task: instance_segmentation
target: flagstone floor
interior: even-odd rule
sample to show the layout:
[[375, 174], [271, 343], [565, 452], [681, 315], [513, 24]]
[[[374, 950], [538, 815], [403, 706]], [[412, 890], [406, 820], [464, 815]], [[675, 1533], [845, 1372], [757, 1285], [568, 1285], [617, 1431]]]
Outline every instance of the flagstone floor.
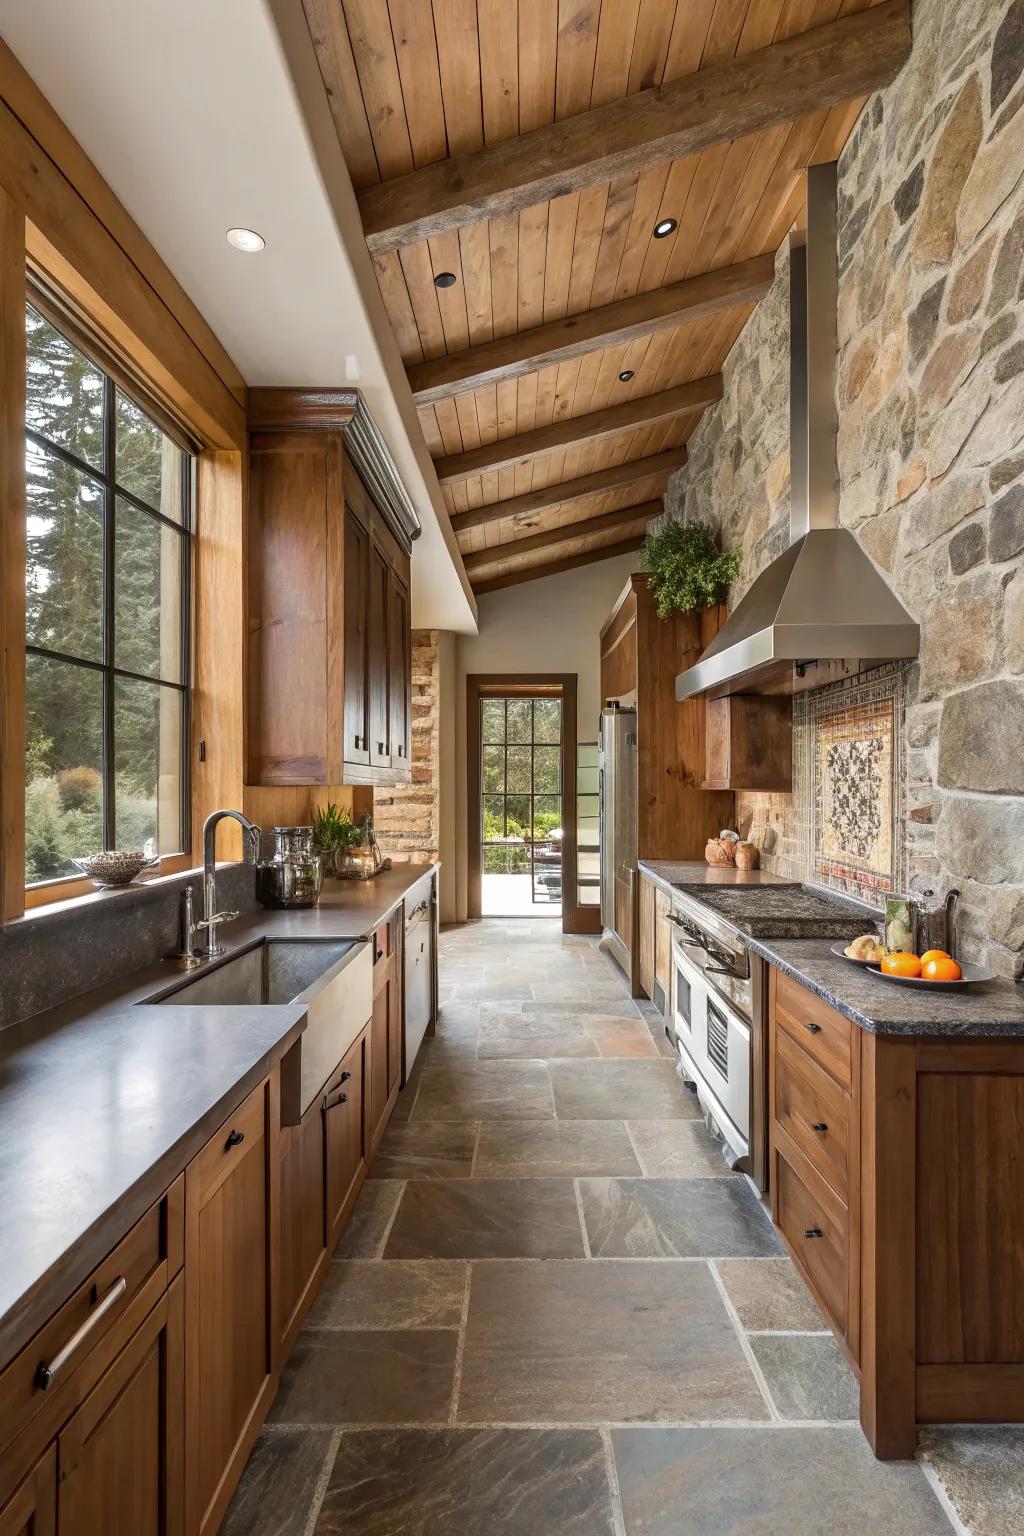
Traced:
[[631, 1001], [625, 980], [592, 939], [564, 937], [550, 921], [492, 920], [445, 932], [441, 941], [441, 1016], [399, 1104], [322, 1289], [285, 1370], [279, 1394], [229, 1512], [226, 1536], [828, 1536], [884, 1530], [887, 1536], [1009, 1536], [1022, 1531], [1021, 1432], [996, 1428], [932, 1431], [916, 1464], [876, 1462], [856, 1422], [856, 1383], [746, 1179], [729, 1172], [678, 1075], [659, 1018]]

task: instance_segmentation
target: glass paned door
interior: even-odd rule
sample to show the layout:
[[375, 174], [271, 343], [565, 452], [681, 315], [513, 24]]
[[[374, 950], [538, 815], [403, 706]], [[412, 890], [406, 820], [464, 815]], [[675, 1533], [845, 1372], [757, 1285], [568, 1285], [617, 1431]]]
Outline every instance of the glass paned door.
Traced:
[[562, 783], [563, 765], [561, 700], [553, 697], [485, 697], [480, 702], [482, 909], [483, 916], [532, 915], [560, 916], [562, 900]]

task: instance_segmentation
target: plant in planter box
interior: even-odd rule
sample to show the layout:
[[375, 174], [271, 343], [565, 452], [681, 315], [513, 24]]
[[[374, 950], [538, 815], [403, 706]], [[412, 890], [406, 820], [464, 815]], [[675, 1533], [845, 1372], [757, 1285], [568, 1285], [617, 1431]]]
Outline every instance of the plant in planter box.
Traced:
[[672, 521], [656, 533], [648, 535], [641, 553], [641, 568], [648, 573], [658, 616], [664, 620], [674, 611], [685, 613], [703, 610], [726, 600], [730, 586], [739, 571], [740, 556], [737, 551], [720, 552], [708, 524], [700, 521], [684, 524]]
[[338, 807], [333, 801], [315, 811], [313, 824], [313, 842], [315, 850], [321, 857], [326, 873], [337, 874], [341, 858], [345, 851], [359, 843], [362, 831], [353, 822], [347, 807]]

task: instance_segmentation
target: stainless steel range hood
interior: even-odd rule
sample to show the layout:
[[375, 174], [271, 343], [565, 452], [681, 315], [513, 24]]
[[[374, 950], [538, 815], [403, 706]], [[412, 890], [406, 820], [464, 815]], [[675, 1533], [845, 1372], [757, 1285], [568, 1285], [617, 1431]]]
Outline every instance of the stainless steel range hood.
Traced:
[[846, 661], [848, 671], [919, 654], [919, 629], [850, 532], [838, 526], [837, 425], [835, 381], [837, 318], [836, 164], [814, 166], [808, 170], [807, 237], [790, 237], [791, 325], [790, 336], [791, 542], [786, 551], [760, 574], [697, 664], [675, 678], [678, 701], [700, 694], [716, 697], [734, 693], [791, 692], [798, 667], [817, 661]]

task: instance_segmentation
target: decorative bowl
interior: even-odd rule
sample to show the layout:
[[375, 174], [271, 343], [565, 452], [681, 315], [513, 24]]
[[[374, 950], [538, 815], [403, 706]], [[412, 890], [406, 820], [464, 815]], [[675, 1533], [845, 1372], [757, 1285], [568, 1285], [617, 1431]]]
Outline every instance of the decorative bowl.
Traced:
[[142, 870], [159, 862], [158, 858], [152, 857], [141, 851], [107, 851], [71, 860], [98, 888], [114, 888], [130, 884]]

